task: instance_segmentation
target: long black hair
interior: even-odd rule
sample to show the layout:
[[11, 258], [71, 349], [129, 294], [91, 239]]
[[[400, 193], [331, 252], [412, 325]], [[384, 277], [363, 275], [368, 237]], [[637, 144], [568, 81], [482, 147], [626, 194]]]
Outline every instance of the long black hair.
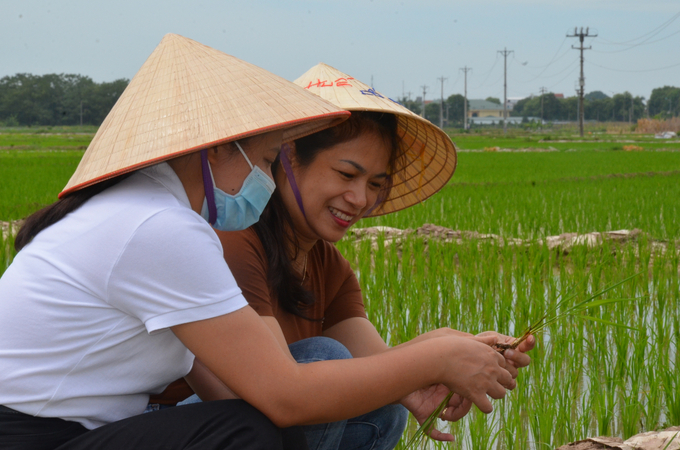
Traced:
[[[265, 250], [268, 263], [267, 280], [271, 291], [277, 294], [280, 306], [289, 313], [311, 320], [305, 313], [306, 309], [315, 303], [314, 294], [303, 287], [301, 276], [293, 267], [292, 262], [297, 256], [299, 244], [292, 219], [284, 204], [282, 197], [277, 188], [262, 214], [259, 221], [253, 226]], [[293, 158], [297, 167], [308, 167], [319, 153], [337, 144], [349, 141], [366, 132], [378, 133], [390, 150], [388, 173], [393, 173], [396, 165], [398, 141], [397, 126], [397, 118], [392, 114], [373, 112], [352, 112], [351, 118], [336, 126], [296, 140]], [[274, 177], [282, 168], [279, 161], [271, 167]], [[381, 196], [386, 197], [390, 192], [384, 192]], [[290, 254], [292, 248], [294, 253]]]

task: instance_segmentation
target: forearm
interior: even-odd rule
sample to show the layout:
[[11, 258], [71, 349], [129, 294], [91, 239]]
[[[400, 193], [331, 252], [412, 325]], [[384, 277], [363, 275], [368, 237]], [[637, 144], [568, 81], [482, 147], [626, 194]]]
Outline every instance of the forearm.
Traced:
[[[296, 425], [315, 422], [319, 423], [344, 419], [368, 412], [398, 399], [412, 391], [440, 379], [445, 357], [444, 347], [425, 343], [423, 347], [417, 346], [368, 358], [324, 362], [301, 365], [291, 361], [279, 346], [274, 336], [251, 309], [245, 308], [222, 317], [173, 327], [174, 332], [205, 366], [236, 394], [261, 411], [279, 426]], [[221, 347], [214, 343], [225, 343]]]
[[441, 382], [450, 389], [475, 402], [482, 411], [489, 412], [492, 407], [486, 396], [500, 398], [505, 395], [505, 387], [512, 388], [515, 382], [504, 368], [504, 359], [490, 347], [491, 341], [483, 343], [471, 339], [448, 336], [433, 338], [369, 357], [304, 364], [296, 364], [283, 352], [274, 335], [251, 308], [246, 307], [238, 311], [212, 319], [175, 326], [172, 330], [203, 364], [237, 395], [261, 411], [279, 427], [341, 420], [363, 414], [395, 401], [420, 388]]
[[[298, 391], [289, 398], [291, 421], [293, 415], [298, 415], [293, 423], [304, 424], [332, 422], [363, 414], [397, 401], [408, 393], [433, 383], [441, 377], [441, 370], [445, 367], [442, 349], [433, 344], [396, 351], [358, 359], [327, 361], [297, 366], [299, 370], [299, 381], [292, 383], [290, 389]], [[433, 354], [440, 354], [441, 363], [434, 363], [439, 358], [433, 358]]]
[[230, 399], [235, 399], [239, 397], [204, 365], [197, 359], [195, 359], [191, 372], [184, 377], [191, 388], [199, 397], [203, 401], [208, 401]]

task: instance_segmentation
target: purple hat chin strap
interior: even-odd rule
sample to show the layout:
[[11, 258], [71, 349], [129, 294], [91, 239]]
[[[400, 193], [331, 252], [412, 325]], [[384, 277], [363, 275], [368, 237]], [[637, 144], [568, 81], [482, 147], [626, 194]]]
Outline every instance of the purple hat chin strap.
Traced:
[[[288, 144], [283, 144], [280, 155], [280, 159], [290, 185], [300, 210], [305, 218], [306, 220], [306, 216], [300, 193], [291, 167], [289, 155], [291, 148]], [[392, 185], [392, 178], [388, 175], [386, 179], [384, 188], [380, 192], [373, 206], [365, 213], [363, 217], [367, 217], [387, 199], [387, 193], [389, 192]]]
[[306, 220], [306, 215], [299, 190], [297, 186], [290, 162], [289, 155], [291, 149], [288, 144], [283, 144], [281, 149], [280, 158], [283, 168], [295, 197], [300, 210], [305, 218]]
[[216, 204], [214, 194], [212, 174], [211, 173], [207, 156], [207, 149], [205, 149], [200, 151], [201, 155], [202, 173], [205, 194], [209, 215], [208, 222], [212, 225], [216, 222], [217, 216]]
[[388, 192], [390, 192], [392, 185], [392, 178], [388, 175], [385, 180], [385, 184], [379, 193], [375, 203], [369, 210], [367, 210], [363, 217], [364, 218], [368, 217], [371, 213], [381, 205], [387, 198]]

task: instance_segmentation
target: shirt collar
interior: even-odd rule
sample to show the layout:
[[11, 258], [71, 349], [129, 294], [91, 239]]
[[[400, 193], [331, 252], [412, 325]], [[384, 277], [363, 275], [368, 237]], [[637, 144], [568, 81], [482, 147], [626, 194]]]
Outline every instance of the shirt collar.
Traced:
[[162, 162], [140, 170], [141, 173], [153, 179], [163, 185], [180, 203], [191, 209], [191, 205], [183, 185], [175, 172], [167, 162]]

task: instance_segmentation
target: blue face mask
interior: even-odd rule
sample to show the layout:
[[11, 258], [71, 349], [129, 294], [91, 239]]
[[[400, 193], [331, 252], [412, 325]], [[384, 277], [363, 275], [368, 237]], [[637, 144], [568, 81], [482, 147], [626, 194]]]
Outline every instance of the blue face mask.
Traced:
[[230, 195], [216, 187], [210, 166], [207, 159], [207, 150], [201, 151], [204, 185], [206, 196], [202, 207], [201, 216], [212, 225], [215, 229], [223, 231], [234, 231], [246, 229], [258, 221], [261, 214], [275, 189], [275, 182], [257, 166], [253, 166], [238, 142], [234, 142], [252, 169], [244, 181], [240, 191], [234, 195]]

